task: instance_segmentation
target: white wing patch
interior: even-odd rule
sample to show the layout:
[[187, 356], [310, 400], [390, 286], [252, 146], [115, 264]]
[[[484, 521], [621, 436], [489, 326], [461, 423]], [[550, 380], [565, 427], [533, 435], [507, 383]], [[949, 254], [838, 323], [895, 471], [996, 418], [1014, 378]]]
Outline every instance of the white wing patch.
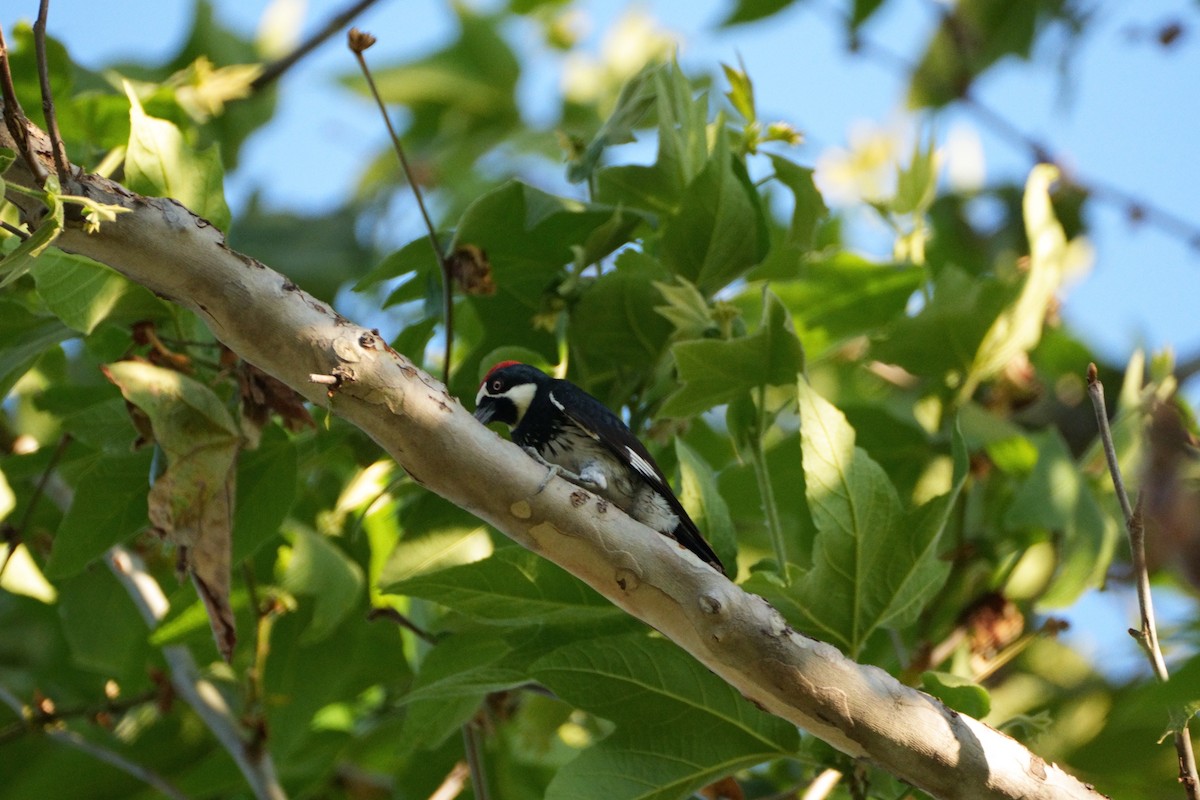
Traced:
[[658, 483], [660, 479], [654, 467], [630, 447], [626, 446], [625, 450], [631, 466], [644, 477]]
[[[569, 419], [576, 420], [566, 409], [564, 405], [557, 399], [551, 390], [548, 395], [552, 404], [566, 415]], [[576, 426], [594, 440], [599, 441], [600, 437], [597, 433], [576, 422]]]

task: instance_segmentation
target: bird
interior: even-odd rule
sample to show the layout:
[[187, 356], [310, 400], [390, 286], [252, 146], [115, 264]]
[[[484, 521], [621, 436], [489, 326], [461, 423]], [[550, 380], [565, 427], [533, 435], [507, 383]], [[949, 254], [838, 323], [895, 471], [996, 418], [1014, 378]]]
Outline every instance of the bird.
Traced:
[[491, 367], [477, 388], [475, 418], [482, 423], [501, 422], [510, 427], [512, 440], [552, 470], [546, 481], [556, 473], [610, 501], [634, 519], [672, 539], [724, 575], [725, 567], [676, 497], [665, 476], [645, 447], [617, 415], [595, 398], [570, 381], [554, 378], [530, 365], [515, 361], [502, 361]]

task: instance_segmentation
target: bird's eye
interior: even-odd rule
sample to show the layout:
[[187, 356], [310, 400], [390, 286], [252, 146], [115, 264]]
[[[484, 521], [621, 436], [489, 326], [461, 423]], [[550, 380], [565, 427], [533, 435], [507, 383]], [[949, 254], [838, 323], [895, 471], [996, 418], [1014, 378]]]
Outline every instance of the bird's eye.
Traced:
[[500, 379], [492, 380], [491, 387], [492, 391], [496, 392], [500, 392], [503, 388], [503, 383]]

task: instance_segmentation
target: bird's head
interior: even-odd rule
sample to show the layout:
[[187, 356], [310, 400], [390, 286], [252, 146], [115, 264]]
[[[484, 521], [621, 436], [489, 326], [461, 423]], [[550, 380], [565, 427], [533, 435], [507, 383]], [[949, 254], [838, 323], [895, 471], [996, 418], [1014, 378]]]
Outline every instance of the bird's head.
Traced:
[[551, 380], [546, 374], [531, 366], [515, 361], [502, 361], [492, 366], [481, 383], [477, 392], [475, 418], [485, 424], [495, 421], [503, 422], [511, 428], [518, 425], [533, 401], [540, 387]]

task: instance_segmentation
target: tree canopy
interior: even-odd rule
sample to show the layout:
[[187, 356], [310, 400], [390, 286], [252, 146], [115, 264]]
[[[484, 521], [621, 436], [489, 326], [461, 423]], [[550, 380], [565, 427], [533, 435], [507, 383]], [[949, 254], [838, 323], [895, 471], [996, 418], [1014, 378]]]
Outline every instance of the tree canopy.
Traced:
[[[1007, 773], [975, 785], [978, 764], [908, 760], [928, 720], [965, 720], [989, 759], [1009, 742], [1051, 796], [1145, 797], [1198, 796], [1184, 779], [1200, 676], [1194, 594], [1200, 581], [1200, 474], [1195, 419], [1169, 352], [1109, 364], [1059, 316], [1069, 282], [1090, 259], [1088, 209], [1106, 196], [1050, 163], [1032, 163], [1023, 183], [961, 188], [944, 181], [942, 144], [929, 132], [880, 164], [854, 151], [837, 165], [850, 180], [885, 179], [858, 204], [890, 230], [890, 258], [865, 255], [845, 209], [831, 211], [793, 123], [760, 115], [752, 75], [735, 62], [685, 70], [665, 42], [642, 38], [638, 64], [598, 71], [592, 93], [556, 96], [552, 122], [531, 123], [517, 88], [528, 58], [514, 42], [514, 24], [569, 52], [568, 2], [513, 2], [482, 9], [455, 3], [457, 33], [439, 49], [372, 72], [431, 216], [432, 229], [395, 248], [378, 228], [395, 204], [416, 202], [390, 148], [368, 164], [346, 205], [314, 215], [227, 204], [224, 185], [252, 134], [273, 119], [288, 63], [226, 28], [201, 0], [188, 39], [168, 62], [87, 70], [71, 59], [71, 45], [24, 23], [6, 28], [0, 279], [0, 797], [678, 798], [1014, 796]], [[648, 446], [740, 588], [765, 600], [780, 616], [643, 529], [649, 551], [621, 549], [636, 524], [611, 520], [565, 483], [514, 504], [532, 463], [490, 473], [495, 446], [460, 415], [489, 365], [513, 358], [569, 378], [619, 412]], [[1076, 3], [968, 1], [950, 7], [909, 78], [909, 102], [922, 114], [972, 102], [972, 87], [1003, 58], [1025, 57], [1050, 30], [1083, 37], [1091, 18]], [[1135, 675], [1115, 674], [1060, 617], [1100, 590], [1129, 600], [1129, 617], [1086, 622], [1135, 633], [1153, 658]], [[794, 716], [763, 682], [773, 665], [749, 662], [765, 636], [808, 650], [794, 684], [818, 699]], [[1147, 558], [1133, 557], [1093, 404], [1100, 399]], [[1144, 576], [1174, 607], [1163, 630], [1144, 629], [1133, 598]], [[776, 18], [792, 2], [739, 0], [722, 25]], [[844, 32], [853, 40], [884, 2], [850, 2]], [[350, 103], [369, 89], [348, 50], [340, 80]], [[897, 699], [893, 724], [871, 727], [889, 711], [867, 708], [874, 691]], [[570, 536], [546, 537], [529, 515]]]

